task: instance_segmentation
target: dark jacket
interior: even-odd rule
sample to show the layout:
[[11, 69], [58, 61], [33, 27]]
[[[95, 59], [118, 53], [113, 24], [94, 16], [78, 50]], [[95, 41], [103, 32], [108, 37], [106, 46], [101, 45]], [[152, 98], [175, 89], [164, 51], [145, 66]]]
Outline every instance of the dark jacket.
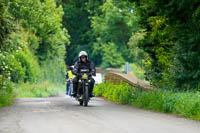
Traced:
[[92, 61], [87, 60], [85, 63], [80, 61], [77, 61], [74, 65], [74, 67], [73, 74], [77, 76], [80, 76], [80, 70], [83, 69], [89, 69], [89, 72], [90, 76], [96, 76], [96, 72], [95, 65]]

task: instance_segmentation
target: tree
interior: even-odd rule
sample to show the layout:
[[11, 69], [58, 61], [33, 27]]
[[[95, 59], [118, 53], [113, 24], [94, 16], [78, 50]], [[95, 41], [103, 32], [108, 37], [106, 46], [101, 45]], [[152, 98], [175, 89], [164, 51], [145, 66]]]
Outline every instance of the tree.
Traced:
[[[60, 74], [58, 73], [62, 73], [62, 78], [58, 78], [60, 79], [64, 79], [64, 75], [66, 70], [64, 61], [66, 53], [66, 47], [69, 43], [69, 35], [66, 29], [62, 28], [62, 18], [64, 14], [63, 10], [61, 6], [57, 6], [54, 0], [46, 0], [42, 2], [39, 0], [31, 1], [33, 0], [27, 0], [25, 1], [19, 1], [11, 3], [10, 4], [9, 10], [14, 17], [16, 21], [18, 21], [22, 26], [25, 30], [27, 33], [28, 31], [30, 35], [28, 38], [28, 44], [32, 51], [37, 57], [39, 61], [41, 67], [45, 67], [42, 69], [47, 69], [49, 73], [53, 73], [52, 76], [44, 76], [44, 79], [48, 78], [57, 81], [58, 77], [56, 79], [55, 77]], [[46, 67], [47, 65], [45, 64], [49, 64], [51, 63], [53, 65]], [[51, 67], [53, 68], [57, 71], [51, 71]]]
[[142, 30], [139, 30], [135, 33], [133, 33], [129, 40], [128, 45], [129, 49], [129, 53], [131, 54], [133, 58], [133, 62], [140, 65], [143, 65], [143, 62], [147, 56], [145, 52], [137, 46], [142, 45], [140, 44], [144, 42], [143, 41], [145, 38], [147, 33], [146, 32], [144, 29], [140, 29]]
[[66, 63], [69, 65], [73, 65], [77, 59], [78, 53], [82, 50], [88, 49], [88, 47], [90, 44], [90, 32], [89, 34], [90, 28], [90, 21], [88, 17], [90, 15], [86, 9], [86, 2], [87, 4], [88, 0], [80, 0], [82, 1], [74, 0], [70, 0], [66, 1], [62, 1], [58, 2], [61, 6], [62, 5], [64, 12], [63, 20], [62, 22], [64, 27], [69, 30], [69, 35], [71, 36], [70, 41], [71, 45], [68, 45], [66, 49], [67, 52], [66, 57]]
[[[91, 24], [93, 33], [96, 39], [96, 43], [101, 43], [102, 42], [106, 45], [112, 44], [110, 42], [114, 43], [116, 53], [120, 53], [119, 56], [122, 56], [118, 58], [123, 58], [123, 60], [129, 61], [133, 61], [133, 57], [130, 53], [130, 48], [128, 44], [129, 39], [131, 36], [132, 32], [135, 32], [140, 29], [137, 22], [139, 18], [135, 13], [134, 11], [135, 9], [134, 4], [132, 4], [126, 1], [107, 0], [107, 1], [96, 10], [95, 14], [91, 19]], [[98, 52], [98, 54], [96, 51], [96, 55], [102, 53], [104, 53], [103, 49]], [[99, 38], [101, 41], [99, 42]], [[106, 60], [101, 60], [104, 61]], [[102, 64], [104, 63], [103, 61]]]
[[177, 87], [181, 90], [186, 90], [188, 89], [193, 90], [199, 86], [199, 77], [200, 79], [199, 68], [200, 64], [199, 59], [199, 49], [200, 29], [199, 21], [200, 15], [200, 4], [198, 0], [189, 0], [185, 1], [179, 0], [175, 1], [155, 0], [129, 0], [135, 3], [137, 8], [137, 12], [141, 17], [140, 21], [140, 25], [147, 30], [147, 36], [144, 40], [144, 43], [140, 45], [140, 48], [144, 50], [148, 54], [150, 58], [147, 62], [148, 62], [147, 73], [147, 78], [153, 83], [163, 87], [169, 86], [171, 83], [173, 87]]
[[[40, 39], [40, 43], [38, 47], [36, 46], [32, 46], [30, 47], [34, 47], [39, 55], [41, 60], [46, 60], [44, 59], [55, 57], [55, 56], [60, 54], [60, 52], [62, 53], [64, 52], [59, 51], [59, 47], [65, 48], [61, 46], [66, 44], [69, 43], [69, 36], [66, 29], [62, 29], [62, 23], [61, 25], [63, 13], [64, 14], [61, 7], [56, 8], [56, 3], [52, 0], [47, 0], [43, 2], [40, 2], [40, 0], [32, 1], [33, 0], [29, 0], [25, 1], [20, 1], [16, 3], [12, 3], [10, 7], [10, 11], [15, 18], [20, 21], [20, 22], [24, 28], [28, 31], [30, 30], [32, 32]], [[50, 56], [49, 53], [53, 53]]]
[[101, 67], [108, 68], [108, 67], [119, 68], [125, 63], [124, 59], [122, 57], [121, 53], [117, 51], [117, 47], [116, 46], [113, 42], [108, 42], [106, 45], [103, 41], [102, 42], [100, 38], [97, 38], [98, 42], [96, 43], [94, 43], [94, 48], [93, 46], [94, 50], [93, 49], [94, 53], [98, 53], [98, 55], [99, 55], [97, 59], [100, 59], [101, 63], [102, 61]]

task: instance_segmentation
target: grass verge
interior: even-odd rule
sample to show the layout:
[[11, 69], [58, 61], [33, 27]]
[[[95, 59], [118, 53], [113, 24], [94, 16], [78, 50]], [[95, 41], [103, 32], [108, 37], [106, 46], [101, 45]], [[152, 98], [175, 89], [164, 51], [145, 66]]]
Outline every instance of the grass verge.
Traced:
[[49, 81], [46, 81], [38, 84], [24, 83], [23, 83], [16, 85], [15, 93], [17, 97], [17, 98], [32, 97], [47, 97], [49, 96], [58, 94], [66, 92], [65, 91], [65, 85], [57, 84], [53, 83]]
[[111, 101], [123, 104], [128, 104], [141, 108], [149, 110], [152, 110], [160, 112], [175, 114], [179, 116], [188, 118], [200, 121], [200, 92], [181, 92], [161, 91], [155, 91], [141, 92], [139, 89], [130, 87], [128, 84], [124, 84], [122, 83], [119, 85], [112, 84], [113, 83], [108, 83], [103, 83], [99, 85], [95, 86], [94, 91], [95, 96], [102, 96]]
[[3, 84], [0, 84], [0, 107], [2, 107], [12, 105], [14, 97], [13, 90], [13, 84], [11, 82], [7, 81], [8, 80], [2, 81], [0, 78], [0, 82]]
[[15, 84], [9, 81], [5, 80], [6, 81], [2, 82], [4, 84], [0, 86], [0, 107], [8, 106], [12, 105], [14, 99], [17, 98], [38, 97], [46, 97], [63, 93], [65, 92], [65, 85], [64, 85], [53, 83], [49, 81], [41, 82], [43, 83], [34, 84], [27, 82], [28, 83], [23, 83]]

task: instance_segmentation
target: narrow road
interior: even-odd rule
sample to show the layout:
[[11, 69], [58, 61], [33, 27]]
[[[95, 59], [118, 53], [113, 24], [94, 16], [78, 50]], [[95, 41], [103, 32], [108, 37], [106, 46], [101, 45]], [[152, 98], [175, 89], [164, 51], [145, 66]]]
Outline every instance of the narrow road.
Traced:
[[157, 113], [143, 110], [135, 108], [130, 106], [124, 105], [119, 105], [105, 100], [100, 98], [93, 98], [89, 104], [89, 107], [82, 107], [78, 105], [78, 102], [65, 96], [57, 96], [59, 97], [43, 98], [33, 98], [17, 99], [13, 106], [0, 109], [0, 133], [200, 133], [200, 122], [189, 120], [183, 118], [179, 118], [175, 116]]

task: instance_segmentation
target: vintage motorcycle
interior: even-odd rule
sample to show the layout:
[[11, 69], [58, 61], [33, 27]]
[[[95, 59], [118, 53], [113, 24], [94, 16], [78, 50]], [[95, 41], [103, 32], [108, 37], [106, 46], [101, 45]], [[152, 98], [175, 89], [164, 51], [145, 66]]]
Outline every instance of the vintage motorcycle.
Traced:
[[90, 80], [88, 76], [89, 76], [89, 70], [87, 69], [82, 69], [81, 71], [80, 69], [80, 74], [82, 75], [80, 79], [79, 80], [78, 88], [77, 93], [76, 100], [78, 100], [81, 106], [88, 106], [88, 103], [90, 99], [89, 94], [89, 88]]

